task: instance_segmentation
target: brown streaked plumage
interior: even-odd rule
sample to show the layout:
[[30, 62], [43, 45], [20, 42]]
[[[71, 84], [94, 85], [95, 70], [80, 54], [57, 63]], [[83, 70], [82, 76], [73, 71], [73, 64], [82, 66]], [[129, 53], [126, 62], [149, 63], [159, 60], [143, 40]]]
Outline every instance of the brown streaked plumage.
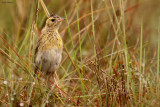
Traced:
[[58, 31], [59, 27], [64, 19], [56, 15], [52, 15], [46, 20], [46, 24], [42, 31], [42, 33], [40, 37], [38, 39], [37, 44], [35, 50], [34, 60], [35, 66], [35, 74], [38, 70], [41, 71], [47, 76], [54, 74], [55, 71], [58, 67], [61, 61], [62, 57], [63, 43], [60, 35]]

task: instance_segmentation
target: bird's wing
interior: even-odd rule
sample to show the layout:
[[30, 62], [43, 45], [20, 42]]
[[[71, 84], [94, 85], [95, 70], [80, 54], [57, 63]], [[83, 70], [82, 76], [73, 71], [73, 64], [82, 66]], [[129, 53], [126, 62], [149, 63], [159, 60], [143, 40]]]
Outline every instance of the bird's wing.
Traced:
[[[35, 73], [37, 69], [36, 64], [36, 60], [37, 54], [39, 50], [39, 49], [41, 46], [42, 45], [43, 45], [45, 41], [44, 38], [46, 35], [47, 34], [41, 34], [41, 35], [38, 39], [36, 46], [34, 50], [35, 50], [34, 52], [34, 56], [33, 60], [34, 58], [35, 71]], [[45, 35], [45, 36], [44, 37], [44, 35]]]
[[34, 53], [34, 62], [35, 64], [35, 60], [37, 55], [38, 49], [41, 43], [41, 38], [39, 38], [36, 45]]
[[34, 51], [34, 59], [33, 57], [34, 63], [34, 69], [35, 67], [34, 71], [36, 75], [38, 68], [36, 65], [36, 58], [39, 46], [40, 46], [40, 43], [41, 37], [39, 37], [35, 48]]

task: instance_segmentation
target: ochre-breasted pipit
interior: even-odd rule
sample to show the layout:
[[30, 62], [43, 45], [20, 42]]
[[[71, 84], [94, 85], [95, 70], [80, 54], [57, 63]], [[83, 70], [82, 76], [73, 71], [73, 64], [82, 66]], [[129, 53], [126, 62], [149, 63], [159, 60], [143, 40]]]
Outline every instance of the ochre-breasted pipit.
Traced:
[[58, 31], [59, 27], [64, 19], [57, 15], [51, 15], [46, 21], [45, 27], [42, 30], [42, 32], [39, 38], [38, 39], [37, 44], [35, 50], [34, 62], [35, 64], [35, 74], [38, 71], [40, 71], [47, 76], [48, 76], [47, 78], [52, 75], [53, 75], [55, 71], [59, 65], [61, 61], [62, 57], [63, 43], [60, 35]]

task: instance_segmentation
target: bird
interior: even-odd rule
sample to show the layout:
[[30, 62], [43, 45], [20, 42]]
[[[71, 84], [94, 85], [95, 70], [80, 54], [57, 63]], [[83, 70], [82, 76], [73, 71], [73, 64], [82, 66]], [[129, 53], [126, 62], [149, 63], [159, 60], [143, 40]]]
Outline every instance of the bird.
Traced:
[[44, 28], [42, 30], [41, 34], [38, 39], [37, 42], [35, 49], [34, 56], [34, 61], [35, 69], [34, 71], [36, 75], [38, 71], [42, 72], [47, 78], [48, 79], [52, 76], [54, 75], [55, 71], [59, 66], [62, 58], [63, 44], [62, 38], [61, 37], [58, 31], [61, 24], [65, 19], [60, 17], [60, 16], [51, 14], [49, 18], [47, 18]]

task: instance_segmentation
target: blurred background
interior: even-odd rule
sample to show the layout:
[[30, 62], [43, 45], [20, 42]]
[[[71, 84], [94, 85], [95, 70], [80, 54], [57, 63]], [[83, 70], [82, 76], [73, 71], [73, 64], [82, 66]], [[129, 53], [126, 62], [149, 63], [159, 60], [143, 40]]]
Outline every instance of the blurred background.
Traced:
[[[158, 0], [153, 1], [155, 2], [151, 2], [148, 0], [134, 0], [130, 1], [125, 1], [126, 3], [124, 9], [125, 10], [129, 9], [130, 7], [134, 6], [136, 6], [126, 12], [125, 13], [126, 29], [127, 41], [130, 47], [137, 43], [136, 42], [139, 30], [141, 26], [141, 23], [143, 23], [143, 41], [147, 44], [147, 48], [146, 52], [152, 54], [149, 56], [152, 56], [154, 51], [158, 36], [157, 34], [159, 19], [160, 10], [158, 5], [160, 1]], [[1, 0], [0, 3], [0, 27], [1, 35], [4, 35], [4, 31], [8, 36], [5, 38], [13, 38], [9, 41], [14, 44], [14, 43], [17, 38], [21, 41], [22, 41], [28, 29], [31, 25], [29, 25], [29, 21], [31, 22], [35, 16], [35, 11], [36, 6], [34, 1], [20, 0]], [[108, 15], [107, 10], [105, 9], [105, 10], [97, 12], [94, 15], [96, 20], [95, 23], [95, 29], [96, 33], [97, 41], [101, 41], [99, 45], [103, 45], [109, 39], [115, 36], [110, 34], [109, 33], [113, 32], [111, 26], [111, 20]], [[45, 3], [49, 12], [51, 13], [60, 15], [61, 17], [65, 17], [64, 12], [65, 11], [66, 11], [70, 23], [76, 20], [76, 0], [67, 0], [68, 1], [61, 0], [57, 1], [53, 0], [44, 0]], [[114, 20], [113, 15], [113, 11], [119, 11], [119, 1], [112, 1], [114, 6], [114, 10], [110, 8], [112, 8], [109, 0], [103, 0], [99, 1], [93, 0], [93, 10], [95, 11], [100, 9], [106, 8], [106, 3], [108, 4], [108, 9], [111, 13], [111, 16]], [[77, 0], [79, 4], [79, 17], [83, 16], [89, 13], [91, 9], [90, 8], [90, 0]], [[46, 15], [41, 5], [39, 5], [38, 8], [38, 16], [36, 24], [36, 25], [40, 30], [45, 25]], [[81, 20], [80, 23], [80, 29], [82, 29], [90, 23], [91, 19], [90, 15]], [[77, 32], [77, 26], [75, 23], [71, 28], [72, 35], [76, 34]], [[68, 34], [63, 34], [64, 42], [66, 43], [68, 39]], [[65, 22], [64, 22], [60, 30], [61, 31], [67, 26]], [[89, 30], [92, 27], [88, 27]]]
[[[143, 102], [142, 104], [151, 106], [152, 105], [159, 105], [159, 100], [160, 93], [156, 91], [159, 90], [156, 78], [159, 78], [159, 65], [158, 44], [160, 33], [160, 0], [150, 1], [152, 0], [43, 0], [50, 14], [56, 14], [67, 19], [67, 20], [63, 22], [59, 30], [64, 43], [64, 48], [63, 57], [61, 65], [57, 71], [56, 76], [59, 86], [72, 97], [76, 96], [78, 97], [73, 98], [79, 105], [102, 106], [130, 105], [139, 106]], [[6, 100], [13, 97], [13, 92], [23, 90], [19, 87], [28, 85], [26, 81], [30, 82], [30, 72], [33, 72], [33, 54], [37, 38], [45, 24], [47, 17], [41, 4], [38, 0], [0, 0], [0, 37], [1, 35], [0, 44], [0, 78], [2, 85], [4, 81], [18, 81], [18, 85], [13, 83], [8, 85], [8, 93], [10, 97], [6, 96], [6, 86], [2, 86], [2, 91], [0, 96], [0, 101], [1, 105], [10, 103], [15, 104], [22, 102], [27, 103], [25, 97], [20, 97], [20, 93], [15, 97], [17, 98], [16, 103], [10, 100]], [[104, 84], [114, 85], [116, 82], [112, 83], [112, 80], [107, 80], [109, 74], [111, 78], [117, 78], [117, 82], [122, 76], [117, 74], [124, 68], [128, 75], [130, 75], [127, 71], [131, 71], [132, 75], [128, 82], [127, 76], [125, 80], [128, 92], [126, 92], [129, 96], [124, 98], [124, 97], [117, 99], [111, 95], [102, 94], [111, 92], [117, 95], [114, 96], [126, 96], [109, 86]], [[64, 105], [62, 102], [75, 105], [73, 101], [68, 101], [68, 97], [63, 98], [59, 101], [58, 105]], [[40, 103], [36, 100], [36, 95], [33, 94], [33, 98], [30, 99], [32, 105], [37, 105]], [[22, 85], [18, 78], [23, 79], [26, 83]], [[93, 95], [101, 92], [101, 97]], [[23, 91], [27, 97], [29, 91]], [[90, 94], [94, 96], [88, 98], [86, 96]], [[121, 103], [122, 98], [127, 100], [122, 100], [126, 103]], [[5, 96], [7, 99], [1, 99]], [[111, 99], [107, 99], [107, 97], [112, 97]], [[122, 88], [119, 84], [117, 87]], [[156, 94], [158, 97], [153, 98]], [[133, 93], [133, 85], [135, 89]], [[41, 92], [37, 92], [38, 96]], [[143, 93], [142, 97], [139, 93]], [[120, 66], [125, 65], [125, 68]], [[143, 87], [139, 88], [140, 84]], [[116, 100], [113, 104], [112, 101]], [[27, 64], [30, 67], [26, 67]], [[14, 78], [13, 75], [17, 75]]]

